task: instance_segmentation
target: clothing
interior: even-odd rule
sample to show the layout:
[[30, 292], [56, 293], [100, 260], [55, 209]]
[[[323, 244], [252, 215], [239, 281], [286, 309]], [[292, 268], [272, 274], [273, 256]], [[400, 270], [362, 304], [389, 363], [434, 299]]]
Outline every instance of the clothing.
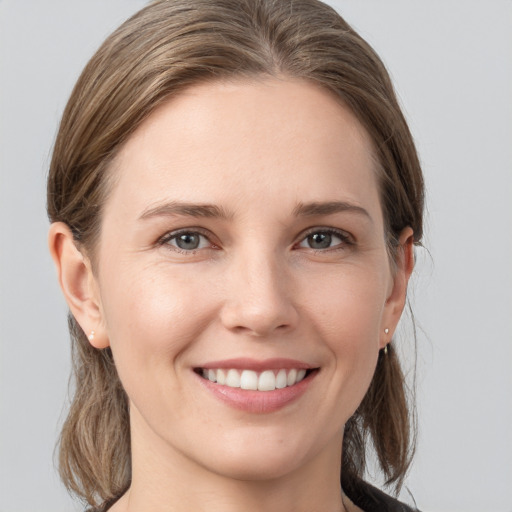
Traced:
[[[350, 493], [346, 492], [346, 496], [350, 501], [346, 505], [349, 512], [410, 512], [421, 512], [410, 507], [389, 496], [378, 489], [363, 481], [358, 481]], [[350, 506], [355, 504], [355, 507]]]
[[[417, 509], [414, 509], [389, 496], [378, 489], [363, 481], [358, 481], [350, 493], [344, 493], [344, 504], [348, 512], [421, 512]], [[95, 510], [91, 509], [86, 510], [85, 512], [107, 512], [117, 499], [105, 504], [103, 508]]]

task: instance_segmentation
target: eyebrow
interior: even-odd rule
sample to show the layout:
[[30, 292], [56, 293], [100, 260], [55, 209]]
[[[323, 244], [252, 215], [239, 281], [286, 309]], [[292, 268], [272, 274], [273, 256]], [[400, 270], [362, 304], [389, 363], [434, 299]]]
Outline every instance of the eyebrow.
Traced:
[[343, 201], [330, 201], [328, 202], [299, 203], [295, 208], [293, 213], [297, 216], [312, 216], [329, 215], [337, 213], [346, 212], [356, 213], [357, 214], [362, 215], [371, 221], [372, 219], [367, 210], [360, 206]]
[[164, 216], [186, 216], [208, 218], [216, 218], [227, 219], [233, 216], [222, 208], [216, 205], [208, 204], [201, 204], [181, 202], [177, 202], [173, 201], [152, 207], [147, 209], [140, 215], [139, 219], [143, 220], [155, 217]]
[[[139, 217], [140, 221], [156, 217], [164, 216], [186, 216], [204, 218], [213, 218], [228, 219], [233, 217], [233, 214], [228, 212], [223, 208], [219, 206], [211, 204], [200, 204], [174, 201], [147, 208]], [[324, 202], [298, 203], [293, 211], [293, 215], [297, 217], [303, 217], [329, 215], [344, 212], [350, 212], [362, 215], [372, 221], [371, 217], [367, 210], [360, 206], [343, 201], [330, 201]]]

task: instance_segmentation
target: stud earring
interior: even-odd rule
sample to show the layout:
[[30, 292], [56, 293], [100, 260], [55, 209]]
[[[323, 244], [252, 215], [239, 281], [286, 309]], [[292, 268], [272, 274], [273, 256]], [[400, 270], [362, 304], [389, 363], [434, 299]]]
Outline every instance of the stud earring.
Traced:
[[[386, 343], [386, 346], [385, 346], [383, 351], [385, 356], [386, 355], [388, 354], [388, 346]], [[389, 328], [385, 328], [384, 331], [384, 332], [386, 335], [389, 334]]]
[[88, 336], [88, 340], [91, 341], [93, 341], [95, 336], [95, 332], [93, 329]]

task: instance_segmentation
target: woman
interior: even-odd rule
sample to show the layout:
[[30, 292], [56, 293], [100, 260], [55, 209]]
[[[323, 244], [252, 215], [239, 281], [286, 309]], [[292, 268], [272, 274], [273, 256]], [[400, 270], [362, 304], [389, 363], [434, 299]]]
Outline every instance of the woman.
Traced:
[[405, 506], [363, 482], [366, 449], [373, 443], [386, 481], [399, 490], [412, 456], [413, 440], [402, 372], [391, 340], [406, 301], [407, 284], [413, 268], [413, 248], [422, 237], [423, 181], [415, 148], [386, 71], [375, 53], [331, 8], [315, 0], [178, 0], [154, 2], [130, 19], [107, 39], [83, 72], [65, 110], [55, 146], [48, 183], [49, 245], [70, 310], [69, 323], [73, 342], [76, 391], [60, 441], [60, 470], [66, 486], [96, 509], [116, 512], [174, 510], [352, 511], [407, 510]]

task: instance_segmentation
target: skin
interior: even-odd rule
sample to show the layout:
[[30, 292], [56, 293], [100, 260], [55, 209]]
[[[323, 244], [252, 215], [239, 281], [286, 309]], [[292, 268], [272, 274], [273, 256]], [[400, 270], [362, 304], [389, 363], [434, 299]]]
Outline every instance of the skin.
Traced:
[[[86, 333], [96, 331], [92, 344], [99, 349], [110, 346], [130, 402], [133, 462], [132, 487], [113, 508], [114, 512], [204, 511], [345, 511], [339, 484], [343, 426], [360, 403], [372, 379], [380, 349], [390, 341], [404, 306], [407, 284], [413, 265], [411, 228], [402, 231], [396, 266], [389, 261], [371, 140], [351, 112], [327, 92], [310, 83], [288, 79], [253, 80], [196, 85], [157, 109], [124, 145], [114, 163], [115, 187], [105, 206], [95, 268], [75, 246], [68, 228], [59, 222], [50, 227], [50, 247], [70, 309]], [[205, 389], [194, 369], [207, 363], [237, 357], [259, 360], [277, 357], [297, 359], [319, 369], [302, 396], [279, 410], [262, 414], [241, 411], [222, 402]], [[178, 202], [213, 205], [224, 214], [210, 217], [172, 213], [167, 205]], [[181, 229], [201, 233], [200, 246], [194, 251], [180, 249], [171, 235]], [[305, 211], [297, 215], [300, 205], [342, 201], [352, 207], [341, 211]], [[326, 230], [335, 230], [328, 248], [314, 247], [313, 232], [325, 237]]]

